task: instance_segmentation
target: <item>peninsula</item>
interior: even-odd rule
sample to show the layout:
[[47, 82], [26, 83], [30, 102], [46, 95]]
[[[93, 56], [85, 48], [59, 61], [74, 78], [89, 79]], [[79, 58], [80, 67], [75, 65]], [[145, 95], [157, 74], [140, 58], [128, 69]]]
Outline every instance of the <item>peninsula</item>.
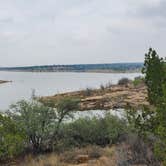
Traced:
[[56, 106], [59, 100], [63, 99], [64, 98], [71, 98], [80, 100], [80, 110], [84, 111], [85, 110], [98, 110], [100, 109], [105, 110], [123, 108], [129, 107], [133, 108], [137, 108], [137, 109], [143, 106], [148, 106], [149, 104], [147, 100], [147, 89], [144, 83], [138, 83], [140, 84], [136, 85], [135, 86], [133, 82], [129, 82], [129, 83], [121, 85], [117, 84], [118, 85], [111, 85], [108, 87], [101, 86], [101, 88], [97, 89], [90, 89], [88, 88], [84, 90], [72, 92], [65, 93], [61, 94], [57, 94], [53, 96], [41, 97], [39, 100], [43, 103], [49, 103]]

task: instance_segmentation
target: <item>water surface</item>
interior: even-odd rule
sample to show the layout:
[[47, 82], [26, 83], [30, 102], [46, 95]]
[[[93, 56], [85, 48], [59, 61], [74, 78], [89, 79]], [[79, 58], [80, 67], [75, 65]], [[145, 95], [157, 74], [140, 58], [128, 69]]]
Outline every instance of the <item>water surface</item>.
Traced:
[[36, 95], [40, 96], [44, 96], [53, 95], [58, 93], [67, 92], [78, 90], [80, 90], [88, 87], [91, 88], [98, 88], [101, 84], [105, 84], [109, 82], [113, 84], [117, 83], [120, 78], [126, 77], [130, 79], [135, 79], [133, 78], [142, 74], [138, 73], [76, 73], [66, 72], [62, 73], [54, 72], [50, 73], [50, 72], [39, 73], [31, 72], [4, 72], [0, 71], [0, 80], [10, 80], [13, 82], [2, 84], [0, 84], [0, 110], [3, 110], [8, 108], [10, 104], [17, 102], [18, 100], [25, 99], [29, 99], [31, 96], [32, 90], [35, 89]]

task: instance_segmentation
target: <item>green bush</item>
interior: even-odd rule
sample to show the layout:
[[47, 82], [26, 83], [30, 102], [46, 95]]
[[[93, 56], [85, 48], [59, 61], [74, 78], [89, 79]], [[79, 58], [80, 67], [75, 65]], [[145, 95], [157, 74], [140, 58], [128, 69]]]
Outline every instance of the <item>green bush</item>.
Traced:
[[139, 76], [140, 77], [135, 77], [135, 79], [133, 81], [134, 86], [136, 86], [144, 84], [145, 82], [144, 78]]
[[127, 78], [123, 78], [118, 81], [118, 85], [126, 85], [131, 82], [130, 81], [128, 78]]
[[54, 122], [56, 118], [56, 114], [54, 110], [52, 108], [46, 107], [41, 104], [34, 101], [27, 101], [21, 100], [23, 101], [18, 102], [14, 105], [12, 105], [10, 110], [8, 113], [9, 116], [24, 130], [29, 141], [29, 142], [26, 143], [29, 144], [29, 147], [33, 146], [33, 150], [34, 152], [41, 151], [44, 147], [45, 142], [48, 141], [49, 143], [49, 137], [51, 137], [50, 132], [51, 134], [54, 130]]
[[126, 123], [124, 120], [121, 120], [116, 117], [109, 114], [108, 114], [103, 118], [97, 118], [95, 117], [91, 119], [89, 118], [81, 118], [71, 123], [67, 124], [64, 125], [61, 131], [62, 136], [64, 139], [65, 144], [69, 144], [65, 146], [82, 146], [90, 144], [92, 144], [104, 146], [110, 144], [116, 143], [118, 141], [119, 137], [125, 133], [127, 128]]
[[26, 143], [33, 149], [33, 152], [40, 152], [48, 150], [51, 150], [53, 145], [56, 141], [57, 137], [59, 133], [60, 126], [64, 119], [66, 119], [72, 116], [72, 112], [79, 107], [78, 106], [79, 101], [67, 98], [65, 98], [58, 102], [58, 103], [56, 107], [58, 108], [52, 108], [42, 104], [34, 100], [30, 101], [25, 101], [23, 100], [11, 106], [11, 108], [8, 113], [9, 118], [10, 117], [24, 130], [29, 142]]
[[25, 142], [26, 138], [23, 130], [20, 130], [20, 127], [11, 119], [5, 116], [1, 115], [0, 116], [0, 160], [4, 160], [12, 158], [17, 155], [18, 155], [24, 150]]

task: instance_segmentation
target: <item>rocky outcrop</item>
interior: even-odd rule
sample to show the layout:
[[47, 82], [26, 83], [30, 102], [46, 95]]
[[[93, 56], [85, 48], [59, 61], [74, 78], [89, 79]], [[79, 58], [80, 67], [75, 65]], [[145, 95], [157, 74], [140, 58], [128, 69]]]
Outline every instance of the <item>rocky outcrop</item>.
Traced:
[[91, 110], [102, 109], [106, 110], [110, 109], [123, 108], [130, 107], [134, 108], [138, 108], [142, 106], [148, 106], [149, 104], [147, 100], [147, 89], [145, 85], [134, 86], [132, 83], [125, 85], [114, 85], [108, 88], [102, 89], [95, 89], [93, 90], [89, 89], [80, 91], [58, 94], [54, 96], [44, 97], [40, 98], [40, 99], [43, 103], [48, 102], [55, 102], [55, 103], [60, 99], [66, 97], [68, 97], [80, 99], [80, 109], [83, 110]]

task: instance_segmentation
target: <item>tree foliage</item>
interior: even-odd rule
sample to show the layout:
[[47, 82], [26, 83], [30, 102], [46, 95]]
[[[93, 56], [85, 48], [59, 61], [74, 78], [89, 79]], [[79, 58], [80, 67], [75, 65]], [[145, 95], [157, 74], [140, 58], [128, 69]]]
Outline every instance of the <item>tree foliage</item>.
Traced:
[[8, 112], [9, 116], [18, 124], [19, 124], [22, 129], [26, 131], [25, 132], [28, 138], [30, 144], [32, 144], [34, 152], [35, 151], [40, 151], [43, 146], [44, 143], [49, 137], [51, 130], [53, 130], [56, 116], [55, 112], [52, 108], [46, 107], [41, 104], [34, 101], [30, 101], [30, 102], [22, 100], [14, 105], [11, 106], [10, 112]]
[[25, 144], [26, 137], [24, 131], [20, 129], [20, 128], [11, 118], [1, 115], [0, 116], [0, 160], [4, 160], [12, 158], [14, 156], [19, 154], [23, 151]]
[[64, 119], [71, 117], [73, 111], [77, 108], [78, 108], [78, 101], [73, 100], [71, 99], [67, 99], [65, 98], [58, 103], [57, 108], [55, 108], [49, 107], [38, 102], [34, 100], [31, 101], [27, 101], [23, 100], [11, 106], [11, 108], [8, 112], [8, 116], [12, 118], [16, 124], [20, 125], [20, 128], [25, 131], [25, 133], [28, 139], [28, 145], [32, 146], [33, 150], [33, 152], [38, 152], [45, 151], [51, 149], [57, 137], [60, 126]]
[[62, 128], [61, 129], [61, 135], [63, 139], [58, 141], [61, 142], [61, 150], [65, 147], [79, 146], [78, 147], [89, 145], [96, 145], [105, 146], [109, 144], [113, 144], [117, 142], [118, 142], [119, 138], [125, 134], [127, 130], [126, 120], [122, 119], [117, 118], [119, 117], [114, 116], [109, 113], [108, 112], [105, 116], [98, 118], [100, 117], [87, 118], [89, 117], [81, 118], [80, 118], [75, 121], [71, 123], [64, 124]]
[[144, 66], [142, 70], [142, 72], [145, 76], [145, 83], [147, 87], [148, 95], [148, 100], [150, 104], [149, 108], [145, 108], [145, 107], [140, 110], [132, 110], [128, 112], [128, 119], [131, 126], [134, 130], [138, 133], [139, 137], [146, 138], [146, 139], [153, 136], [154, 140], [155, 138], [154, 145], [154, 151], [159, 160], [162, 161], [163, 165], [166, 165], [166, 64], [163, 58], [160, 58], [156, 51], [151, 48], [150, 48], [148, 52], [145, 56]]
[[148, 53], [146, 54], [145, 55], [144, 67], [143, 68], [142, 73], [145, 74], [145, 82], [147, 86], [148, 94], [148, 99], [151, 104], [156, 105], [158, 104], [163, 96], [163, 89], [162, 89], [164, 78], [164, 72], [163, 67], [164, 69], [164, 63], [163, 58], [160, 58], [156, 52], [156, 51], [151, 48], [150, 48]]
[[[155, 152], [161, 161], [162, 160], [164, 165], [166, 165], [166, 65], [164, 59], [159, 57], [155, 50], [154, 50], [150, 48], [148, 54], [145, 55], [145, 61], [143, 70], [143, 74], [145, 74], [145, 82], [147, 86], [148, 92], [148, 99], [151, 105], [155, 106], [156, 111], [155, 112], [155, 125], [153, 125], [154, 130], [153, 131], [153, 132], [158, 139], [157, 140], [155, 146]], [[150, 117], [149, 120], [150, 122]]]

